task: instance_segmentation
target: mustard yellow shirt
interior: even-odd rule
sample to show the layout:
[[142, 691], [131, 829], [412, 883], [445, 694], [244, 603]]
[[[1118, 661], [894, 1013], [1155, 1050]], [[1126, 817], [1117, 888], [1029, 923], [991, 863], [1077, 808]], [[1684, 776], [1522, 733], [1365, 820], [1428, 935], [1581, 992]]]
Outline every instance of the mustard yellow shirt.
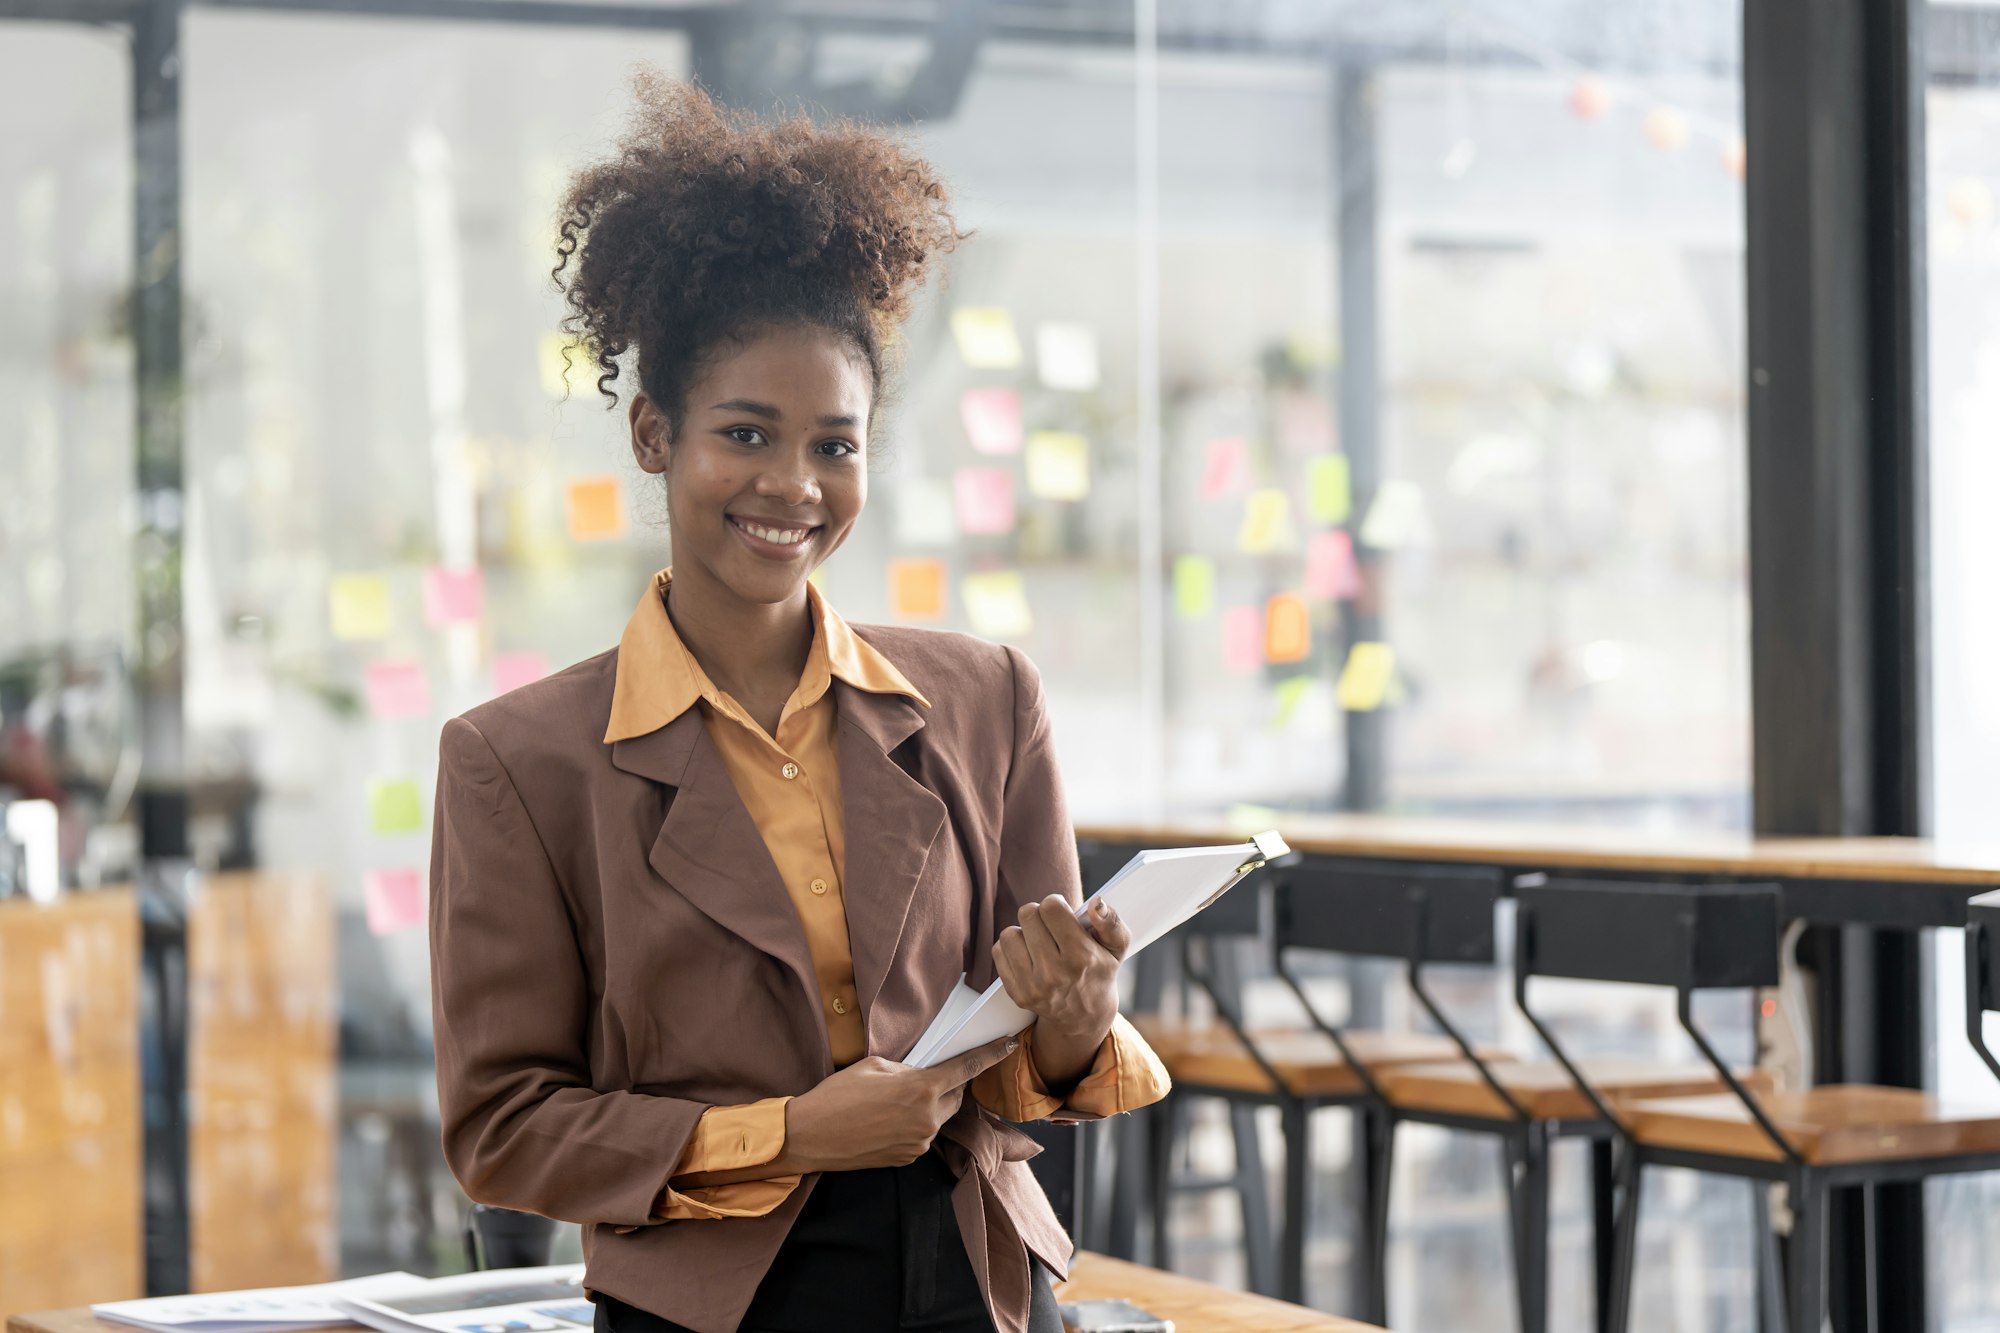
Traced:
[[[698, 704], [705, 729], [762, 836], [803, 924], [834, 1064], [841, 1068], [867, 1055], [865, 1024], [857, 997], [842, 888], [845, 850], [832, 677], [871, 692], [904, 694], [927, 709], [932, 705], [887, 658], [853, 633], [810, 582], [807, 595], [815, 635], [799, 682], [783, 708], [774, 737], [708, 677], [679, 636], [665, 607], [672, 569], [656, 574], [621, 637], [607, 743], [654, 731]], [[1034, 1069], [1031, 1028], [1015, 1051], [972, 1083], [973, 1096], [995, 1114], [1016, 1122], [1042, 1118], [1060, 1109], [1084, 1118], [1112, 1114], [1156, 1101], [1166, 1091], [1166, 1075], [1150, 1050], [1120, 1016], [1085, 1076], [1064, 1098], [1053, 1095]], [[785, 1096], [705, 1112], [676, 1167], [676, 1176], [762, 1165], [783, 1149]], [[799, 1176], [787, 1176], [682, 1191], [669, 1185], [655, 1211], [665, 1218], [716, 1218], [767, 1214], [797, 1186]]]

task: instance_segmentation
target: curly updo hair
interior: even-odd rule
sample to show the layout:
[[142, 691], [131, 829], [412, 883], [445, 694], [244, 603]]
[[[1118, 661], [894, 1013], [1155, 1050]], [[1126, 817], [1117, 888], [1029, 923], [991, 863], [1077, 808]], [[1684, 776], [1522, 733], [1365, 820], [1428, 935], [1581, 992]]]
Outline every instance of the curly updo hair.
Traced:
[[557, 261], [550, 274], [570, 310], [561, 327], [584, 344], [599, 370], [597, 388], [615, 406], [620, 357], [636, 347], [638, 385], [660, 406], [677, 436], [685, 417], [687, 391], [711, 354], [773, 325], [812, 324], [846, 338], [866, 363], [879, 401], [885, 373], [885, 350], [931, 260], [963, 238], [949, 211], [946, 189], [930, 167], [879, 130], [849, 123], [821, 126], [801, 116], [773, 123], [718, 107], [704, 91], [643, 69], [635, 79], [639, 103], [613, 155], [574, 176], [560, 205]]

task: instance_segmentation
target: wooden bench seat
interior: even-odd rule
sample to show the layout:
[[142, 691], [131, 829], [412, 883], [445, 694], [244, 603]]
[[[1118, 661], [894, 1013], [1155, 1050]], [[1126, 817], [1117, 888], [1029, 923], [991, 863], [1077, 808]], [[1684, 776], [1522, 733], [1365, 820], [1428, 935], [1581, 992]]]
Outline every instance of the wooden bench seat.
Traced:
[[[1384, 1072], [1378, 1080], [1388, 1101], [1397, 1109], [1507, 1120], [1514, 1115], [1468, 1061], [1404, 1065]], [[1581, 1071], [1615, 1108], [1638, 1097], [1658, 1098], [1707, 1093], [1722, 1088], [1720, 1079], [1708, 1066], [1618, 1059], [1582, 1061]], [[1517, 1061], [1492, 1066], [1496, 1078], [1533, 1118], [1549, 1120], [1589, 1120], [1597, 1117], [1596, 1109], [1561, 1065], [1553, 1061]], [[1769, 1087], [1768, 1076], [1753, 1071], [1740, 1075], [1752, 1087]]]
[[[1229, 1027], [1218, 1024], [1192, 1025], [1151, 1017], [1132, 1019], [1177, 1082], [1247, 1092], [1272, 1093], [1271, 1081]], [[1250, 1035], [1263, 1055], [1279, 1073], [1291, 1095], [1313, 1097], [1358, 1096], [1365, 1087], [1329, 1036], [1321, 1031], [1308, 1029], [1253, 1029]], [[1449, 1059], [1457, 1054], [1457, 1047], [1444, 1035], [1363, 1030], [1343, 1034], [1356, 1055], [1370, 1070], [1379, 1071], [1409, 1063]], [[1504, 1052], [1480, 1050], [1482, 1057], [1499, 1062], [1510, 1058]]]
[[[1760, 1094], [1760, 1106], [1808, 1163], [1820, 1164], [1894, 1160], [2000, 1151], [2000, 1113], [1947, 1107], [1920, 1090], [1868, 1085], [1832, 1085], [1793, 1092]], [[1726, 1094], [1635, 1100], [1623, 1107], [1635, 1139], [1648, 1146], [1683, 1149], [1736, 1157], [1776, 1160], [1782, 1155], [1739, 1100]]]

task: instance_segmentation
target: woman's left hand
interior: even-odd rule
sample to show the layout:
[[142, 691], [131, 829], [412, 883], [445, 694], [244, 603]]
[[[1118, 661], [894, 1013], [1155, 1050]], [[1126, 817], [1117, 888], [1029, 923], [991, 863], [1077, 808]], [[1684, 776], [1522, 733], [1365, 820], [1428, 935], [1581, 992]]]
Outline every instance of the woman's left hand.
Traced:
[[992, 952], [1006, 992], [1015, 1003], [1037, 1015], [1037, 1028], [1042, 1035], [1093, 1047], [1108, 1033], [1118, 1008], [1117, 980], [1120, 963], [1131, 945], [1131, 935], [1122, 921], [1100, 902], [1093, 908], [1088, 929], [1076, 920], [1071, 902], [1058, 893], [1021, 907], [1018, 924], [1003, 930]]

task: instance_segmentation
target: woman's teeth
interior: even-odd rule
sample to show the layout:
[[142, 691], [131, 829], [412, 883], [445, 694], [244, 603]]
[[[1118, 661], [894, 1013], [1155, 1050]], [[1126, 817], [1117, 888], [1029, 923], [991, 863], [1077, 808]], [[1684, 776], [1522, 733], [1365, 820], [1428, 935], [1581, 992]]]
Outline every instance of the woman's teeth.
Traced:
[[775, 544], [786, 545], [794, 544], [810, 535], [812, 529], [778, 529], [762, 527], [736, 518], [738, 524], [753, 535]]

